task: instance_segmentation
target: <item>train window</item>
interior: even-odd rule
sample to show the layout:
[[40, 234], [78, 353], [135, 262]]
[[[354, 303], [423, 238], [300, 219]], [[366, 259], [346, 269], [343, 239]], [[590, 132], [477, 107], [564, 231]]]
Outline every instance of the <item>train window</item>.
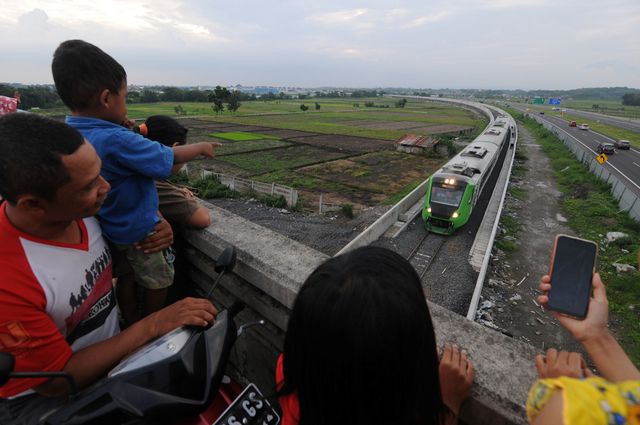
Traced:
[[461, 200], [464, 193], [464, 187], [439, 186], [433, 185], [432, 187], [430, 201], [432, 203], [437, 203], [452, 206], [458, 206]]

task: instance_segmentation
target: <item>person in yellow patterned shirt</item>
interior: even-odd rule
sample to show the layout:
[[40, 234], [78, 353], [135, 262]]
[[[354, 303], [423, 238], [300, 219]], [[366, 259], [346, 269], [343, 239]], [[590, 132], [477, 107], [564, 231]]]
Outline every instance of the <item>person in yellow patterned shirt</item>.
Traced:
[[[587, 318], [581, 320], [551, 312], [558, 320], [584, 347], [602, 376], [598, 378], [590, 371], [579, 353], [558, 352], [554, 349], [549, 349], [545, 356], [540, 355], [536, 357], [536, 365], [540, 379], [535, 382], [529, 393], [527, 404], [527, 415], [530, 423], [534, 425], [542, 424], [591, 425], [640, 425], [640, 373], [615, 339], [608, 330], [608, 304], [605, 287], [597, 273], [592, 277], [593, 295], [590, 300]], [[549, 276], [543, 276], [539, 286], [543, 293], [537, 300], [544, 306], [548, 301], [548, 292], [551, 287]]]

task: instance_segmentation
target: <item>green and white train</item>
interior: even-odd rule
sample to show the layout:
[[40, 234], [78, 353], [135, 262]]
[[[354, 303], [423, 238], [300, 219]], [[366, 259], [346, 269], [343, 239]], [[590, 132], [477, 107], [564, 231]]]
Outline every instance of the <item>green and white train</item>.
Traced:
[[494, 122], [493, 126], [479, 136], [433, 175], [428, 180], [422, 217], [426, 227], [431, 232], [448, 235], [468, 222], [475, 206], [496, 164], [502, 148], [506, 143], [510, 143], [515, 136], [514, 128], [510, 125], [506, 117], [500, 116]]

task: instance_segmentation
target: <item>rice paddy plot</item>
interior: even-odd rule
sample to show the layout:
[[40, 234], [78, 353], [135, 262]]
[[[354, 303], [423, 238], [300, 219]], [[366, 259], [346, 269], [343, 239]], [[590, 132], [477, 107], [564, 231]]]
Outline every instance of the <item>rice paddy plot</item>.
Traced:
[[278, 139], [278, 137], [257, 133], [237, 131], [238, 132], [222, 132], [210, 133], [209, 136], [225, 140], [234, 141], [247, 141], [265, 139]]
[[348, 155], [347, 153], [335, 152], [328, 151], [310, 146], [294, 146], [292, 147], [282, 148], [270, 150], [248, 152], [240, 154], [228, 155], [222, 156], [216, 159], [222, 162], [227, 162], [248, 172], [248, 175], [262, 174], [283, 169], [293, 169], [299, 167], [324, 161], [330, 161]]

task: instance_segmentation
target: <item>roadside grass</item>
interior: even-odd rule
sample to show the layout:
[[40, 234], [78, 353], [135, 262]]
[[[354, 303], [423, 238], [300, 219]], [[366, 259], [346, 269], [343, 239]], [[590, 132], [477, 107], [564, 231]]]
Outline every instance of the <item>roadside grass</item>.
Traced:
[[[640, 366], [640, 320], [638, 320], [640, 308], [640, 273], [618, 274], [612, 263], [625, 263], [637, 266], [637, 255], [640, 248], [640, 224], [630, 218], [626, 212], [621, 212], [615, 200], [609, 192], [609, 185], [595, 177], [584, 164], [580, 163], [558, 138], [538, 124], [532, 119], [519, 114], [519, 118], [541, 145], [544, 152], [550, 159], [558, 186], [562, 194], [561, 207], [568, 220], [568, 224], [580, 237], [598, 242], [600, 247], [599, 252], [598, 269], [606, 285], [610, 309], [615, 318], [616, 335], [634, 363]], [[609, 231], [625, 232], [629, 236], [622, 242], [606, 244], [604, 236]]]
[[250, 141], [264, 139], [279, 139], [279, 137], [271, 136], [258, 133], [244, 132], [218, 132], [214, 133], [210, 133], [209, 136], [225, 140], [236, 141]]
[[515, 250], [518, 246], [517, 241], [517, 236], [521, 228], [521, 223], [514, 218], [508, 215], [502, 215], [500, 219], [500, 227], [503, 233], [501, 234], [499, 239], [497, 239], [495, 245], [501, 250], [505, 252], [511, 252]]
[[575, 121], [579, 124], [584, 123], [588, 123], [592, 130], [599, 132], [617, 140], [622, 139], [630, 141], [633, 147], [640, 149], [640, 134], [635, 132], [602, 123], [595, 120], [575, 116], [565, 113], [562, 116], [561, 112], [555, 111], [549, 111], [548, 113], [564, 119], [568, 121]]
[[[521, 223], [506, 211], [500, 218], [499, 224], [501, 231], [496, 240], [496, 246], [503, 251], [507, 252], [511, 252], [517, 249], [518, 245], [517, 240], [522, 227]], [[518, 143], [514, 157], [515, 162], [512, 168], [512, 174], [509, 185], [508, 192], [512, 197], [521, 201], [525, 200], [527, 194], [527, 190], [517, 185], [517, 184], [526, 174], [527, 169], [525, 163], [528, 159], [526, 148], [520, 143]]]

